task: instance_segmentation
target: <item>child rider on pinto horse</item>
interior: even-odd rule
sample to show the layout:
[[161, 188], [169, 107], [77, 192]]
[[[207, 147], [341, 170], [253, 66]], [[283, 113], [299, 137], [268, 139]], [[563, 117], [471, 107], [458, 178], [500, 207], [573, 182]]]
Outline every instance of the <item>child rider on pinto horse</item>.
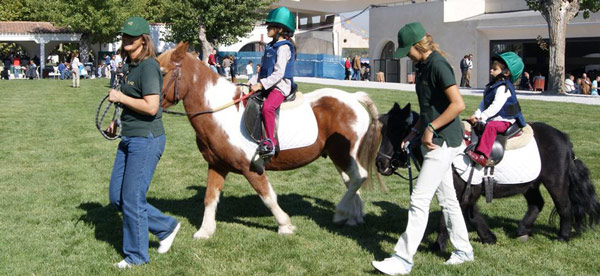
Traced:
[[468, 121], [473, 125], [477, 122], [486, 123], [483, 133], [475, 150], [468, 151], [467, 154], [472, 160], [484, 167], [487, 165], [493, 145], [498, 133], [503, 133], [515, 122], [521, 127], [525, 127], [525, 121], [523, 116], [517, 99], [513, 82], [519, 79], [524, 67], [522, 60], [515, 52], [506, 52], [492, 58], [492, 62], [490, 73], [493, 79], [486, 87], [483, 98], [478, 108]]
[[275, 111], [288, 96], [292, 93], [293, 81], [293, 71], [295, 59], [295, 46], [291, 40], [296, 26], [294, 15], [285, 7], [280, 7], [269, 12], [266, 22], [268, 31], [268, 37], [274, 38], [271, 43], [267, 44], [261, 64], [262, 66], [257, 76], [249, 80], [251, 91], [261, 91], [266, 98], [263, 105], [262, 112], [266, 137], [259, 143], [259, 154], [264, 158], [272, 157], [275, 153], [277, 142], [274, 137], [275, 125]]

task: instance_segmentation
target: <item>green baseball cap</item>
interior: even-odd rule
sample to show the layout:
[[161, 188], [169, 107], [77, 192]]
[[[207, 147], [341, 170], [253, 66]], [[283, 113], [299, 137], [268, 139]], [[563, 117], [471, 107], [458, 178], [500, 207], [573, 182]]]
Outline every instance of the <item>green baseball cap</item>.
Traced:
[[139, 36], [143, 34], [150, 34], [149, 24], [148, 23], [144, 18], [140, 17], [129, 17], [125, 22], [119, 31], [119, 33], [126, 34], [132, 36]]
[[413, 22], [407, 24], [398, 31], [398, 48], [394, 54], [394, 58], [401, 58], [407, 56], [408, 53], [411, 47], [422, 39], [426, 35], [426, 31], [422, 24], [418, 22]]

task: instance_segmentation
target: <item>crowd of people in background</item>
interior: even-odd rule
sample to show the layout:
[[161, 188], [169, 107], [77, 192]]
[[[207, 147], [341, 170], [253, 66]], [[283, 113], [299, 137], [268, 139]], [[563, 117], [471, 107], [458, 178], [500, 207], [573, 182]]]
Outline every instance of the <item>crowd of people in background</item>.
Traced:
[[[117, 76], [123, 75], [123, 60], [119, 51], [112, 55], [104, 54], [95, 68], [93, 64], [93, 52], [88, 57], [88, 62], [86, 66], [76, 58], [77, 63], [75, 71], [72, 62], [77, 52], [68, 52], [53, 67], [50, 58], [44, 71], [55, 72], [61, 80], [73, 80], [73, 87], [79, 87], [78, 78], [109, 78], [111, 87], [115, 86]], [[0, 75], [1, 79], [17, 78], [35, 79], [41, 77], [40, 66], [40, 60], [37, 55], [32, 58], [26, 55], [15, 52], [0, 56], [3, 67]], [[565, 91], [570, 94], [599, 95], [598, 84], [600, 80], [600, 74], [598, 70], [594, 70], [580, 74], [567, 73], [565, 83]], [[230, 78], [232, 82], [237, 82], [237, 73], [238, 61], [234, 55], [220, 56], [215, 48], [208, 58], [209, 67], [216, 73], [223, 77]], [[362, 62], [360, 56], [347, 56], [344, 63], [345, 71], [345, 80], [360, 80], [369, 81], [371, 77], [371, 69], [368, 62]], [[466, 54], [460, 62], [461, 77], [460, 86], [470, 88], [470, 78], [473, 67], [473, 54]], [[535, 75], [531, 72], [524, 71], [520, 79], [516, 84], [520, 90], [534, 91], [534, 83], [537, 78], [546, 78], [539, 72]], [[256, 68], [251, 60], [245, 66], [246, 75], [250, 78], [260, 70], [260, 64], [256, 64]]]
[[7, 54], [0, 57], [2, 61], [3, 69], [0, 75], [2, 79], [8, 80], [12, 74], [12, 78], [22, 78], [32, 79], [39, 78], [39, 72], [40, 58], [36, 55], [32, 58], [31, 58], [25, 54], [23, 54], [12, 52], [14, 53]]
[[596, 95], [599, 95], [598, 87], [598, 83], [600, 83], [600, 73], [597, 69], [586, 73], [582, 73], [580, 77], [577, 77], [573, 74], [567, 74], [565, 82], [565, 91], [570, 94]]
[[360, 56], [357, 55], [353, 57], [348, 56], [345, 61], [345, 80], [358, 80], [369, 81], [371, 78], [371, 74], [370, 65], [366, 62], [362, 62]]

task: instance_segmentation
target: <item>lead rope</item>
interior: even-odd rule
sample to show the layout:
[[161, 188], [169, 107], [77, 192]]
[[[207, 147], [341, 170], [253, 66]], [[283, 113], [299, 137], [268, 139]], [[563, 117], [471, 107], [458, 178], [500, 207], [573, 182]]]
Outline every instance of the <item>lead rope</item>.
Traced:
[[[109, 101], [101, 116], [100, 117], [100, 113], [104, 104], [108, 100], [109, 95], [102, 98], [97, 109], [95, 119], [96, 127], [103, 137], [108, 140], [115, 140], [121, 137], [121, 119], [122, 105], [119, 103], [115, 103]], [[110, 125], [114, 125], [115, 130], [116, 128], [116, 135], [111, 137], [107, 131], [102, 128], [102, 123], [113, 103], [115, 106]], [[120, 90], [121, 84], [121, 77], [117, 75], [115, 80], [117, 83], [114, 89], [116, 90]]]

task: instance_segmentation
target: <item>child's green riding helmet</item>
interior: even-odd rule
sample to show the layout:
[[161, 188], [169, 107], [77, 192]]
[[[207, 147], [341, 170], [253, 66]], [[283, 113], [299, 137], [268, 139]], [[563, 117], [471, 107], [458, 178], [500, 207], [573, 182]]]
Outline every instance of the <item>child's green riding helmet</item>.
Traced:
[[270, 11], [267, 18], [265, 23], [268, 25], [274, 25], [286, 28], [292, 35], [295, 31], [296, 24], [295, 17], [289, 10], [288, 8], [284, 7], [280, 7]]
[[499, 55], [494, 56], [491, 60], [497, 60], [507, 65], [509, 71], [510, 71], [511, 75], [511, 79], [513, 83], [517, 81], [520, 77], [524, 69], [524, 64], [521, 58], [516, 53], [512, 52], [506, 52]]

